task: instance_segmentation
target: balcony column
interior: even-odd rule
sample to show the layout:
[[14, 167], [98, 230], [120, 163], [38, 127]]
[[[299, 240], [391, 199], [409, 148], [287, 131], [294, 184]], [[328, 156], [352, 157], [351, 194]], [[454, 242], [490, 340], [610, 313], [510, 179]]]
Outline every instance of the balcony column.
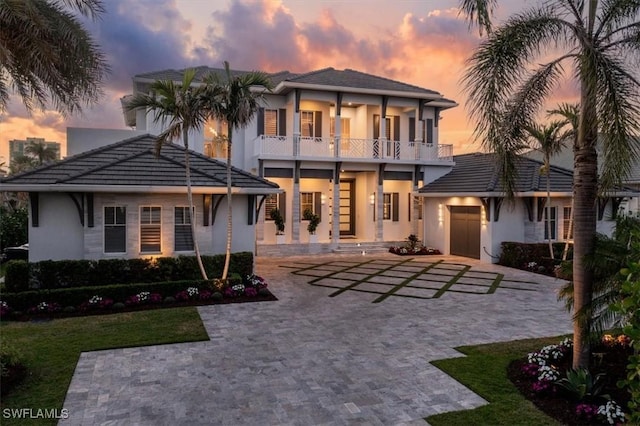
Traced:
[[294, 103], [293, 126], [293, 151], [292, 155], [295, 157], [298, 157], [300, 150], [300, 138], [301, 134], [300, 127], [300, 98], [301, 96], [300, 89], [294, 89], [294, 97], [293, 101]]
[[341, 162], [335, 162], [333, 177], [332, 216], [331, 239], [332, 244], [336, 246], [338, 245], [340, 236], [340, 178]]
[[384, 171], [386, 164], [383, 163], [379, 164], [377, 175], [378, 179], [378, 183], [376, 193], [376, 228], [375, 241], [378, 242], [383, 241], [384, 237], [383, 230], [383, 225], [384, 221], [383, 214], [383, 205], [384, 207], [383, 198], [383, 193]]
[[380, 123], [379, 140], [379, 144], [378, 146], [379, 150], [378, 154], [378, 158], [384, 158], [386, 150], [387, 143], [386, 134], [386, 119], [388, 100], [388, 96], [382, 96], [381, 113]]
[[343, 94], [341, 92], [337, 92], [336, 101], [334, 125], [334, 157], [339, 158], [341, 157], [341, 107]]
[[301, 217], [300, 212], [300, 186], [299, 182], [300, 178], [300, 161], [295, 161], [294, 172], [293, 191], [291, 215], [292, 213], [292, 220], [291, 224], [292, 228], [292, 243], [300, 243], [300, 221]]
[[414, 138], [416, 143], [424, 143], [423, 135], [424, 137], [424, 122], [422, 101], [418, 99], [418, 106], [416, 111], [416, 115], [417, 119], [415, 121], [415, 127], [416, 125], [415, 133], [416, 137]]

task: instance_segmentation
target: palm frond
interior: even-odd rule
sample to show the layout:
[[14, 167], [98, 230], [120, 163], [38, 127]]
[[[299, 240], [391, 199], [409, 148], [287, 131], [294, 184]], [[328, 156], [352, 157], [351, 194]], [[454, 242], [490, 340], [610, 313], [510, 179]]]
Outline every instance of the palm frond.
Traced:
[[460, 12], [466, 15], [470, 25], [477, 25], [481, 36], [484, 30], [487, 34], [491, 33], [492, 27], [492, 17], [497, 5], [497, 0], [460, 0]]

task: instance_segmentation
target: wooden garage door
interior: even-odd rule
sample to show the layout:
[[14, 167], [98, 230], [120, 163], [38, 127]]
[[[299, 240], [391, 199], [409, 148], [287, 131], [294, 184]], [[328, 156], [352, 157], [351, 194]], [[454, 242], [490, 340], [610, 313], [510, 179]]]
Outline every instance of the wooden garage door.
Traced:
[[450, 254], [479, 259], [480, 257], [480, 249], [481, 211], [479, 206], [451, 206], [450, 248]]

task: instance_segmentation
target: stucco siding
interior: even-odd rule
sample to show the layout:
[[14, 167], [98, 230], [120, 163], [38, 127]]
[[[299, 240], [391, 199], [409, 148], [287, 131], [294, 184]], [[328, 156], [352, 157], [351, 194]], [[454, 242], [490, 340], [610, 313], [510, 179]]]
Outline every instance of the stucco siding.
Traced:
[[83, 258], [83, 231], [78, 211], [70, 196], [66, 194], [52, 194], [40, 193], [39, 198], [39, 227], [32, 227], [33, 219], [30, 210], [29, 225], [29, 260], [33, 262], [44, 260], [54, 260], [77, 259]]

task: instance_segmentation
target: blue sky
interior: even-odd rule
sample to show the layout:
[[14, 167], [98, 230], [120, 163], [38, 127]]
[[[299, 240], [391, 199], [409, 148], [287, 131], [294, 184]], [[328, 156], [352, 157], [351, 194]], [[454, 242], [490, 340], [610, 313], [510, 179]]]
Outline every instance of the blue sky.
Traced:
[[[53, 111], [38, 112], [30, 116], [16, 97], [10, 104], [6, 115], [0, 118], [0, 156], [8, 157], [8, 140], [34, 136], [65, 143], [67, 126], [124, 128], [119, 98], [131, 92], [131, 78], [134, 74], [170, 68], [182, 68], [199, 65], [219, 66], [227, 59], [233, 68], [272, 71], [285, 70], [302, 72], [325, 67], [351, 68], [433, 89], [459, 102], [461, 106], [445, 113], [441, 128], [441, 142], [456, 144], [455, 153], [478, 150], [479, 146], [470, 144], [471, 125], [466, 118], [463, 94], [459, 83], [465, 60], [479, 41], [479, 37], [457, 13], [458, 0], [134, 0], [105, 0], [106, 12], [98, 22], [87, 22], [87, 26], [105, 53], [112, 70], [104, 86], [105, 94], [100, 103], [80, 116], [65, 118]], [[526, 0], [502, 1], [505, 6], [497, 13], [503, 17], [523, 9]], [[571, 92], [558, 94], [562, 99], [572, 96]]]

